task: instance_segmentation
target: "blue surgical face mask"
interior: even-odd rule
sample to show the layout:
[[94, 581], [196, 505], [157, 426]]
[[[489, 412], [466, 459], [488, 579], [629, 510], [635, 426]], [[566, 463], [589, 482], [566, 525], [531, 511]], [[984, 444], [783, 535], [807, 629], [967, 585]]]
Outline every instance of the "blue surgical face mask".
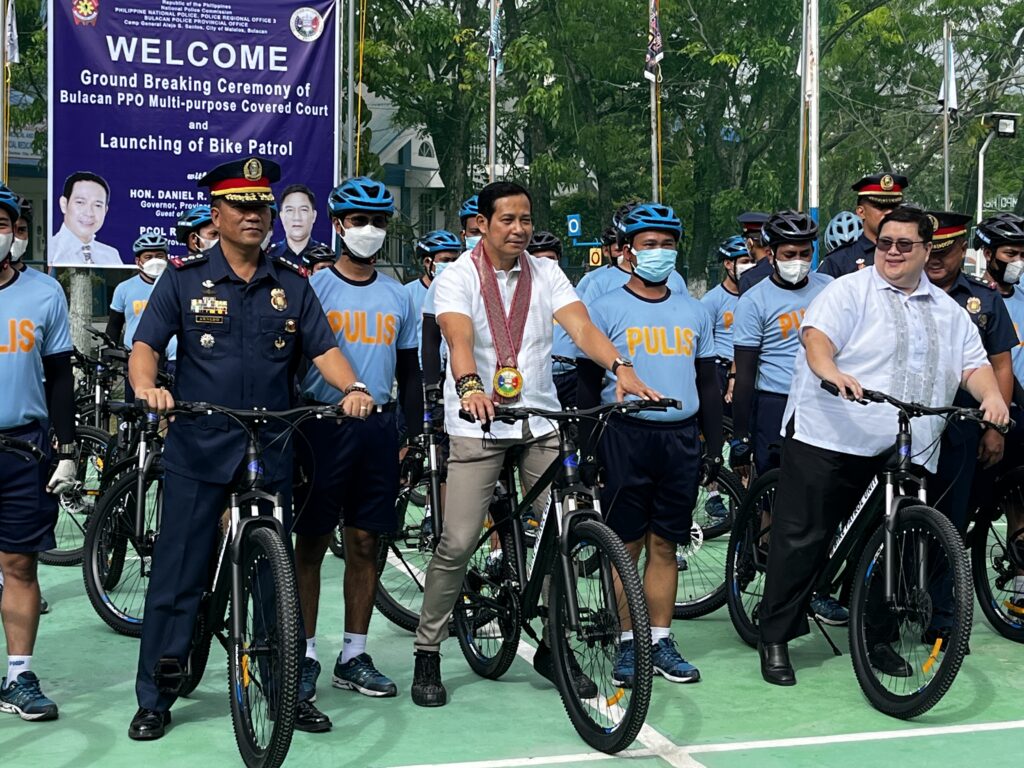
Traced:
[[633, 272], [646, 281], [653, 283], [661, 283], [666, 281], [676, 265], [677, 253], [676, 249], [662, 248], [636, 250], [632, 251], [636, 259], [636, 265]]
[[451, 262], [434, 262], [434, 279], [440, 276], [441, 273], [449, 266]]
[[465, 242], [466, 250], [473, 250], [478, 245], [482, 238], [483, 237], [479, 235], [475, 236], [466, 237]]

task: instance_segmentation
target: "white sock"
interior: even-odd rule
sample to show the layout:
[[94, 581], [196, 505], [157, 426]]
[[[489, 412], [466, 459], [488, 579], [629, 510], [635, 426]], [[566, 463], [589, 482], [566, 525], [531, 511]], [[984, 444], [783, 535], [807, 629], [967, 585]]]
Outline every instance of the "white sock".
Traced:
[[631, 641], [634, 639], [634, 634], [632, 630], [628, 631], [620, 632], [620, 642]]
[[2, 588], [4, 583], [4, 575], [2, 569], [0, 569], [0, 588]]
[[660, 640], [670, 638], [670, 627], [653, 627], [652, 625], [651, 630], [652, 644], [658, 644]]
[[8, 666], [6, 679], [8, 685], [12, 684], [22, 673], [30, 671], [32, 655], [24, 656], [8, 655]]
[[311, 658], [316, 661], [319, 661], [316, 648], [316, 637], [308, 637], [306, 640], [306, 652], [305, 654], [306, 658]]
[[709, 497], [717, 497], [720, 495], [720, 491], [714, 490], [708, 493]]
[[367, 634], [358, 634], [345, 632], [343, 640], [342, 665], [365, 652], [367, 638]]

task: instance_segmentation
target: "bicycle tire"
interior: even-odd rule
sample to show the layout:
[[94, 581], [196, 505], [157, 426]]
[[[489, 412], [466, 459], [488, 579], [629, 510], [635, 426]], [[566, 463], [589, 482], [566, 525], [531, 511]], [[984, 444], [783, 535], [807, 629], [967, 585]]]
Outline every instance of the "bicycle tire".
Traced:
[[[245, 530], [241, 559], [243, 594], [235, 597], [243, 605], [243, 637], [230, 637], [228, 663], [232, 722], [239, 752], [248, 768], [278, 768], [286, 758], [292, 740], [298, 694], [300, 649], [300, 620], [294, 573], [287, 548], [276, 532], [264, 527]], [[267, 637], [259, 637], [260, 629], [254, 625], [258, 615], [268, 630]], [[257, 659], [248, 649], [264, 648]], [[265, 595], [268, 587], [273, 590], [273, 596]]]
[[[632, 744], [643, 725], [649, 708], [653, 677], [650, 623], [642, 584], [634, 563], [620, 538], [603, 523], [590, 519], [578, 522], [571, 532], [570, 557], [592, 547], [597, 550], [600, 561], [611, 566], [606, 573], [603, 568], [589, 577], [583, 568], [574, 567], [575, 583], [567, 586], [562, 568], [556, 563], [550, 599], [553, 607], [550, 630], [556, 683], [569, 719], [582, 739], [593, 748], [613, 755]], [[613, 682], [613, 673], [620, 646], [622, 598], [630, 617], [634, 636], [635, 661], [633, 685], [627, 689]], [[578, 693], [570, 665], [570, 651], [574, 655], [582, 670], [598, 687], [598, 695], [592, 699], [582, 699]], [[576, 593], [580, 616], [580, 629], [573, 633], [567, 626], [569, 589]], [[614, 605], [609, 605], [609, 588], [613, 589], [614, 572], [618, 574], [622, 588], [621, 597], [613, 591]], [[595, 598], [593, 608], [586, 605], [588, 596]]]
[[1002, 505], [1011, 504], [1019, 508], [1024, 504], [1024, 468], [1018, 467], [1000, 478], [996, 483], [992, 506], [978, 510], [976, 521], [969, 535], [972, 578], [977, 599], [983, 614], [991, 627], [1004, 638], [1024, 644], [1024, 617], [1010, 610], [1008, 604], [1013, 590], [1012, 586], [1020, 561], [1014, 562], [1009, 549], [1015, 545], [1019, 551], [1024, 551], [1024, 534], [1015, 537], [1016, 531], [1009, 530], [1009, 523]]
[[208, 663], [213, 636], [213, 632], [208, 623], [206, 608], [206, 599], [200, 603], [200, 609], [196, 619], [186, 670], [186, 674], [179, 689], [179, 696], [188, 696], [197, 688], [203, 677]]
[[776, 469], [767, 472], [752, 483], [736, 515], [730, 537], [730, 553], [726, 560], [725, 590], [729, 616], [734, 628], [742, 641], [755, 648], [759, 640], [758, 614], [762, 597], [767, 560], [770, 526], [763, 526], [764, 514], [769, 514], [773, 505], [780, 472]]
[[331, 538], [329, 542], [329, 548], [332, 554], [339, 559], [344, 560], [345, 556], [343, 532], [343, 526], [339, 521], [339, 524], [332, 532]]
[[[90, 518], [85, 538], [83, 562], [83, 579], [90, 602], [99, 617], [114, 631], [125, 636], [141, 637], [144, 609], [148, 585], [147, 562], [152, 560], [152, 543], [136, 541], [135, 522], [137, 483], [137, 470], [124, 476], [104, 494]], [[158, 484], [154, 492], [157, 498], [162, 491], [162, 478], [154, 477], [149, 482]], [[147, 516], [147, 520], [155, 527], [155, 508]], [[132, 553], [132, 564], [126, 572], [129, 549]]]
[[80, 488], [61, 494], [58, 504], [58, 516], [54, 531], [56, 547], [39, 553], [39, 562], [54, 566], [76, 566], [82, 563], [85, 532], [89, 516], [94, 509], [98, 499], [107, 443], [111, 436], [106, 432], [91, 426], [77, 426], [75, 430], [76, 458], [76, 479], [83, 484]]
[[480, 676], [490, 679], [498, 679], [508, 670], [516, 656], [522, 629], [521, 605], [513, 567], [509, 557], [504, 554], [514, 552], [513, 536], [503, 525], [499, 533], [500, 547], [494, 549], [491, 532], [485, 532], [471, 556], [461, 592], [456, 602], [453, 614], [454, 628], [459, 645], [471, 669]]
[[706, 508], [711, 499], [710, 494], [702, 498], [699, 492], [691, 533], [691, 542], [687, 545], [677, 547], [677, 562], [681, 555], [687, 567], [679, 572], [679, 583], [674, 611], [674, 619], [681, 620], [698, 618], [714, 612], [726, 604], [726, 586], [725, 565], [729, 552], [729, 536], [736, 513], [742, 504], [745, 493], [742, 483], [733, 473], [723, 470], [716, 482], [720, 498], [725, 502], [727, 516], [720, 522], [711, 517]]
[[[856, 571], [850, 610], [850, 649], [855, 675], [867, 699], [879, 711], [896, 718], [909, 719], [925, 713], [941, 700], [955, 679], [967, 650], [973, 611], [973, 598], [966, 552], [959, 534], [949, 520], [934, 509], [917, 505], [899, 510], [895, 526], [897, 552], [894, 557], [896, 594], [895, 612], [913, 620], [905, 627], [890, 628], [888, 645], [908, 664], [910, 675], [895, 676], [873, 671], [869, 655], [869, 644], [880, 638], [878, 628], [873, 639], [867, 638], [869, 603], [880, 604], [879, 579], [884, 580], [884, 526], [879, 526], [869, 539]], [[952, 582], [953, 623], [947, 643], [937, 641], [928, 652], [921, 636], [932, 616], [933, 608], [927, 585], [923, 590], [917, 582], [922, 568], [928, 568], [929, 585], [939, 577], [939, 571], [933, 563], [945, 561]], [[918, 557], [922, 542], [929, 553], [922, 564]], [[892, 681], [891, 685], [906, 692], [892, 691], [879, 676]], [[914, 668], [919, 668], [926, 678], [913, 679]], [[887, 606], [880, 606], [875, 621], [882, 611], [894, 612]]]

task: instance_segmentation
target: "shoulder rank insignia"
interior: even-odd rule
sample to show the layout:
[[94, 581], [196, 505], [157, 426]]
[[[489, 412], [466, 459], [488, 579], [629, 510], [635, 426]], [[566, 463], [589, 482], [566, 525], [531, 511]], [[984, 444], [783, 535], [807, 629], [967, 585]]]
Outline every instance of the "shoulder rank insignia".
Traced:
[[995, 291], [996, 290], [995, 286], [984, 279], [964, 273], [968, 281], [975, 285], [983, 287], [991, 291]]
[[302, 266], [293, 262], [282, 255], [277, 255], [274, 259], [275, 264], [288, 267], [291, 270], [304, 278], [308, 278], [310, 274], [309, 270]]
[[177, 269], [181, 269], [207, 262], [207, 255], [203, 252], [198, 253], [191, 254], [181, 257], [171, 257], [168, 261]]

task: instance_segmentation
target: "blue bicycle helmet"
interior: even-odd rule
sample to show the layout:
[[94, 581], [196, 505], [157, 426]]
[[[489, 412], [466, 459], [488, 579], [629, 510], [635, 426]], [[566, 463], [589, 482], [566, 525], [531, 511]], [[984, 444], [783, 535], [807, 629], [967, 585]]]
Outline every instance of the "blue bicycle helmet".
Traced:
[[810, 242], [816, 240], [818, 236], [818, 225], [808, 214], [793, 210], [784, 210], [772, 214], [762, 229], [762, 238], [765, 243], [773, 248], [785, 243], [797, 243]]
[[461, 253], [463, 249], [461, 241], [456, 235], [446, 230], [435, 230], [421, 237], [415, 244], [415, 250], [418, 257], [423, 258], [441, 252], [449, 251]]
[[474, 195], [463, 202], [459, 212], [459, 217], [464, 229], [466, 220], [471, 217], [478, 215], [479, 211], [478, 206], [478, 195]]
[[163, 235], [155, 233], [146, 233], [139, 237], [133, 244], [133, 253], [137, 256], [141, 253], [147, 251], [162, 251], [167, 254], [169, 248], [168, 241]]
[[673, 234], [677, 239], [681, 239], [683, 232], [683, 225], [671, 207], [655, 203], [644, 203], [636, 206], [620, 219], [619, 226], [623, 235], [628, 238], [637, 233], [645, 231], [660, 231]]
[[977, 226], [975, 233], [975, 248], [982, 248], [987, 247], [994, 249], [1006, 244], [1024, 244], [1024, 218], [1012, 213], [998, 213], [980, 222]]
[[826, 254], [831, 252], [842, 246], [855, 242], [863, 234], [863, 222], [857, 215], [849, 211], [841, 211], [828, 222], [824, 235]]
[[192, 207], [179, 218], [176, 225], [175, 234], [178, 242], [187, 246], [189, 236], [194, 232], [212, 222], [210, 206], [205, 204]]
[[21, 214], [21, 210], [19, 202], [19, 197], [9, 189], [6, 185], [0, 184], [0, 207], [7, 211], [10, 217], [12, 227]]
[[333, 189], [328, 200], [329, 213], [332, 217], [341, 218], [354, 211], [392, 215], [395, 211], [394, 199], [383, 183], [364, 176], [349, 179]]
[[750, 255], [747, 247], [745, 238], [741, 236], [734, 236], [727, 239], [720, 244], [717, 253], [720, 261], [728, 260], [732, 260]]

